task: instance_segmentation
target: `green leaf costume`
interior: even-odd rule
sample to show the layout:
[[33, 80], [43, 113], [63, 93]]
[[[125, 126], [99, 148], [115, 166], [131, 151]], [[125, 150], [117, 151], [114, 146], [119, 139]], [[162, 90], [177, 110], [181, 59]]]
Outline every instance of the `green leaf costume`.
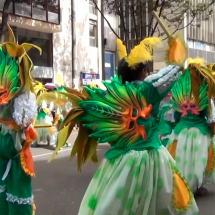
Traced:
[[[210, 116], [211, 95], [215, 95], [214, 86], [215, 81], [210, 70], [205, 67], [198, 64], [190, 64], [184, 73], [172, 88], [172, 103], [175, 113], [176, 125], [172, 133], [169, 137], [167, 148], [177, 163], [193, 192], [200, 192], [202, 187], [208, 180], [211, 182], [210, 176], [215, 170], [215, 155], [214, 151], [215, 147], [215, 143], [207, 121]], [[212, 183], [215, 183], [214, 179]]]
[[36, 99], [33, 90], [33, 84], [34, 80], [31, 74], [33, 65], [26, 52], [32, 47], [36, 47], [33, 45], [25, 43], [21, 45], [16, 44], [13, 32], [8, 25], [9, 35], [9, 42], [3, 43], [0, 48], [0, 215], [32, 215], [34, 212], [34, 208], [32, 190], [31, 177], [35, 175], [32, 156], [29, 148], [31, 143], [36, 137], [36, 133], [29, 124], [34, 118], [37, 112]]
[[[163, 119], [163, 114], [169, 107], [165, 107], [158, 117], [158, 114], [160, 101], [164, 98], [180, 75], [180, 67], [176, 66], [169, 66], [160, 70], [158, 74], [147, 77], [144, 82], [135, 81], [131, 83], [122, 84], [118, 77], [112, 79], [111, 82], [103, 82], [106, 89], [93, 88], [85, 87], [82, 92], [71, 89], [67, 89], [67, 93], [63, 93], [59, 92], [55, 99], [56, 104], [60, 94], [73, 103], [73, 107], [63, 121], [60, 130], [58, 137], [58, 146], [56, 152], [61, 148], [69, 136], [75, 124], [79, 122], [79, 131], [71, 153], [72, 159], [76, 154], [79, 172], [83, 163], [87, 163], [90, 159], [94, 162], [98, 162], [97, 153], [96, 149], [98, 144], [109, 142], [112, 148], [105, 154], [105, 158], [96, 172], [80, 206], [79, 215], [86, 214], [84, 215], [131, 214], [139, 215], [146, 214], [158, 215], [167, 214], [193, 214], [198, 211], [196, 204], [190, 191], [175, 164], [175, 162], [162, 144], [159, 138], [159, 134], [167, 132], [171, 132], [171, 128]], [[38, 98], [38, 102], [46, 98], [54, 98], [54, 95], [47, 93]], [[183, 193], [186, 197], [182, 199], [178, 193]]]

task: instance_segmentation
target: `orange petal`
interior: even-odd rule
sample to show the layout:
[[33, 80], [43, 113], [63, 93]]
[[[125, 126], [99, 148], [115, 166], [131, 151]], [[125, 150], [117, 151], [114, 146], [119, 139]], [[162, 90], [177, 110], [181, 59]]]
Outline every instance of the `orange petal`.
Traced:
[[215, 162], [214, 153], [213, 144], [211, 143], [208, 153], [208, 158], [206, 171], [209, 172], [211, 172], [214, 168]]
[[174, 190], [173, 199], [175, 207], [178, 210], [186, 210], [188, 207], [192, 199], [192, 197], [187, 185], [183, 178], [177, 173], [175, 171], [173, 178], [174, 176]]
[[173, 142], [168, 148], [169, 153], [171, 154], [174, 159], [175, 159], [175, 155], [177, 146], [177, 140], [174, 140]]

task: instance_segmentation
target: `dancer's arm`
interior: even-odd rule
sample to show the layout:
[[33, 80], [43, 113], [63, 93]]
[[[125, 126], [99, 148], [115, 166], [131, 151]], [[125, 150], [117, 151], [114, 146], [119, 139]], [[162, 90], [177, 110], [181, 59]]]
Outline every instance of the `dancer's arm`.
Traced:
[[151, 75], [146, 78], [145, 81], [153, 84], [154, 87], [157, 88], [157, 89], [161, 96], [161, 100], [162, 99], [166, 96], [173, 86], [174, 84], [179, 78], [181, 74], [181, 67], [173, 65], [169, 65], [169, 66], [162, 68], [158, 73], [154, 74]]

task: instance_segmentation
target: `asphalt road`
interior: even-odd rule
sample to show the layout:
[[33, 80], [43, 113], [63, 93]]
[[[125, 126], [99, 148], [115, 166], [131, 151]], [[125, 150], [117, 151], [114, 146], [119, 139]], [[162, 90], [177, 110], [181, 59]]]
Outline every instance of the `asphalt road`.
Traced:
[[[71, 161], [68, 159], [72, 148], [66, 148], [60, 152], [57, 160], [53, 162], [47, 162], [50, 158], [53, 151], [50, 148], [45, 147], [41, 148], [33, 148], [32, 151], [35, 163], [36, 173], [36, 177], [33, 181], [33, 190], [35, 198], [37, 209], [36, 215], [77, 215], [80, 203], [90, 181], [95, 172], [99, 165], [96, 165], [91, 162], [88, 165], [84, 166], [81, 175], [77, 171], [77, 166], [75, 160]], [[210, 185], [206, 187], [210, 190], [206, 196], [196, 198], [196, 200], [200, 210], [200, 215], [215, 215], [215, 186]], [[99, 146], [98, 153], [100, 162], [109, 147], [107, 145]], [[75, 131], [71, 136], [69, 140], [70, 143], [73, 143], [76, 135]]]

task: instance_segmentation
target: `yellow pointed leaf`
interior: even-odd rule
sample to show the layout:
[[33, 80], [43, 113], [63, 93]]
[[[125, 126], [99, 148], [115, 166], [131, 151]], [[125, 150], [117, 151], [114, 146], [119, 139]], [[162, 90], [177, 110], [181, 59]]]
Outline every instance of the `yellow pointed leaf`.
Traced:
[[7, 42], [3, 44], [2, 47], [2, 48], [4, 52], [7, 51], [11, 58], [12, 57], [16, 57], [17, 51], [17, 47], [19, 46], [15, 43], [9, 42]]
[[84, 154], [84, 162], [85, 164], [88, 163], [88, 162], [94, 154], [97, 148], [98, 144], [98, 138], [89, 138], [87, 143], [87, 147]]
[[86, 144], [88, 140], [89, 136], [89, 129], [85, 127], [80, 123], [79, 127], [79, 131], [78, 136], [75, 142], [75, 145], [76, 143], [78, 148], [77, 151], [78, 151], [77, 155], [78, 171], [81, 172], [81, 168], [83, 161], [84, 149], [85, 151]]
[[63, 147], [71, 133], [75, 124], [76, 123], [71, 122], [69, 124], [59, 131], [58, 136], [58, 142], [57, 146], [56, 151], [58, 151]]
[[22, 43], [21, 46], [25, 48], [23, 49], [25, 49], [27, 53], [31, 48], [36, 48], [39, 52], [40, 56], [42, 53], [42, 49], [40, 47], [33, 44], [26, 43]]
[[97, 154], [97, 151], [95, 151], [92, 157], [91, 156], [91, 160], [95, 163], [98, 163], [99, 162]]
[[78, 117], [84, 113], [84, 110], [82, 109], [75, 109], [77, 110], [72, 109], [69, 113], [70, 114], [67, 114], [62, 124], [61, 125], [60, 129], [65, 126], [70, 122], [72, 121], [77, 123], [77, 117]]
[[14, 34], [10, 26], [7, 24], [8, 32], [9, 38], [9, 42], [11, 42], [15, 43], [16, 42]]

